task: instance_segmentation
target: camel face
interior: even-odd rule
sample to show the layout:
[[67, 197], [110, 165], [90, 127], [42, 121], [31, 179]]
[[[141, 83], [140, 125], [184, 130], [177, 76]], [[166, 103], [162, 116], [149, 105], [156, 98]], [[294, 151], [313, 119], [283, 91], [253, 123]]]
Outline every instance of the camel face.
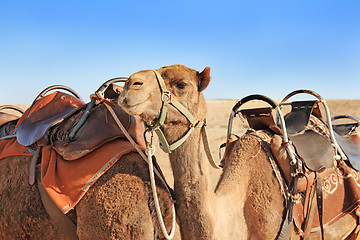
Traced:
[[[159, 117], [162, 105], [162, 96], [158, 81], [154, 71], [152, 70], [144, 70], [131, 75], [124, 87], [124, 91], [120, 95], [118, 102], [130, 115], [138, 115], [145, 121], [151, 124]], [[203, 72], [200, 73], [194, 70], [181, 65], [173, 65], [160, 68], [161, 69], [155, 70], [161, 75], [165, 82], [167, 90], [171, 92], [171, 97], [174, 98], [186, 108], [196, 117], [204, 117], [202, 113], [199, 114], [199, 101], [202, 97], [201, 91], [206, 88], [210, 80], [210, 68], [206, 68]], [[166, 122], [187, 123], [186, 118], [171, 105], [168, 110], [169, 114], [167, 115]]]
[[119, 97], [118, 102], [130, 115], [141, 115], [145, 114], [151, 116], [157, 115], [160, 110], [161, 106], [161, 101], [160, 90], [154, 72], [150, 70], [145, 70], [132, 74], [126, 83], [123, 91]]

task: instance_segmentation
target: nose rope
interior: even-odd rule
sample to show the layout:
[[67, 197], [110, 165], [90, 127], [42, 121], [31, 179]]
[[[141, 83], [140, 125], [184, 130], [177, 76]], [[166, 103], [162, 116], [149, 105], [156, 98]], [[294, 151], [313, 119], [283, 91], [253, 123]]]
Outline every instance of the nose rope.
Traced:
[[165, 238], [168, 240], [170, 240], [173, 238], [175, 231], [176, 218], [175, 217], [175, 208], [173, 203], [172, 206], [172, 212], [173, 218], [172, 225], [172, 229], [170, 230], [170, 234], [168, 234], [165, 225], [161, 211], [158, 198], [155, 181], [153, 164], [152, 159], [153, 154], [154, 155], [155, 151], [155, 147], [153, 144], [153, 131], [150, 131], [151, 137], [151, 139], [149, 143], [146, 138], [146, 133], [145, 131], [146, 151], [148, 159], [148, 164], [149, 168], [150, 178], [151, 185], [153, 197], [158, 220], [160, 224], [160, 226]]
[[172, 214], [173, 218], [172, 223], [172, 227], [168, 235], [165, 224], [162, 216], [158, 197], [157, 196], [156, 185], [154, 173], [159, 177], [166, 189], [169, 194], [171, 200], [173, 203], [173, 199], [169, 188], [163, 177], [156, 168], [154, 170], [153, 165], [152, 158], [155, 149], [152, 144], [150, 145], [146, 144], [146, 156], [140, 146], [135, 142], [131, 136], [127, 131], [123, 125], [110, 105], [110, 102], [102, 100], [105, 100], [102, 94], [95, 93], [96, 98], [103, 102], [105, 106], [108, 110], [118, 126], [123, 132], [126, 137], [135, 148], [142, 158], [147, 162], [149, 167], [150, 181], [154, 200], [155, 208], [157, 215], [160, 227], [164, 236], [167, 240], [171, 240], [173, 237], [175, 232], [176, 220], [175, 207], [172, 203]]

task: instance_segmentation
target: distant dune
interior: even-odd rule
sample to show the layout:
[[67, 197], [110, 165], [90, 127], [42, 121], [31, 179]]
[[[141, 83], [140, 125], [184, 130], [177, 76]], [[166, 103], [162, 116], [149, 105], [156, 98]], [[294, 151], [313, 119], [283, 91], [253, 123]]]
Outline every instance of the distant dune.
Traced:
[[[237, 100], [206, 100], [207, 108], [207, 130], [212, 152], [216, 160], [218, 161], [219, 146], [226, 141], [227, 125], [229, 116], [234, 105], [236, 104]], [[343, 99], [339, 100], [326, 100], [332, 116], [343, 114], [351, 115], [360, 118], [360, 100], [354, 100]], [[167, 155], [159, 148], [157, 148], [156, 153], [157, 159], [170, 185], [173, 185], [172, 173]], [[234, 120], [233, 131], [239, 135], [243, 134], [247, 128], [247, 124], [240, 120]], [[213, 176], [213, 183], [215, 184], [221, 171], [212, 169], [209, 164], [210, 170]], [[265, 106], [267, 105], [260, 102], [250, 102], [244, 105], [244, 108], [259, 106]], [[28, 107], [28, 105], [22, 104], [18, 104], [18, 106], [24, 109]]]

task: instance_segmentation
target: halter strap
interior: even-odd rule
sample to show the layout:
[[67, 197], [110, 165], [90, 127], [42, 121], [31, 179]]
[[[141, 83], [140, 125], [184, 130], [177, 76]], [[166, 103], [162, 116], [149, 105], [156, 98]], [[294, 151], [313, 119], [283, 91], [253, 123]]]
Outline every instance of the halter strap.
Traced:
[[[148, 131], [155, 131], [159, 139], [160, 145], [164, 152], [171, 153], [175, 149], [185, 142], [195, 128], [200, 127], [202, 132], [202, 136], [205, 152], [210, 163], [212, 167], [218, 169], [220, 168], [215, 162], [211, 153], [208, 142], [205, 128], [206, 124], [205, 121], [200, 121], [195, 118], [183, 105], [174, 98], [172, 96], [171, 92], [167, 90], [166, 85], [164, 80], [159, 73], [155, 70], [153, 70], [159, 85], [162, 96], [161, 97], [163, 103], [161, 109], [158, 123], [153, 126], [146, 123], [145, 122], [145, 126]], [[184, 115], [191, 124], [185, 135], [170, 145], [166, 139], [166, 138], [160, 127], [164, 124], [166, 117], [169, 104], [176, 108], [180, 113]]]

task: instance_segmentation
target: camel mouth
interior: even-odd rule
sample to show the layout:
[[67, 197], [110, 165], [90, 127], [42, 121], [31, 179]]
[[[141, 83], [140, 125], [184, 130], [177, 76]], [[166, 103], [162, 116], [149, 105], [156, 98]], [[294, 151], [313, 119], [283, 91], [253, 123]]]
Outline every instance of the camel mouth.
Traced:
[[122, 101], [120, 104], [120, 105], [128, 114], [133, 115], [139, 115], [143, 112], [140, 110], [144, 108], [141, 106], [145, 105], [146, 101], [143, 101], [135, 103], [129, 103], [126, 101]]

